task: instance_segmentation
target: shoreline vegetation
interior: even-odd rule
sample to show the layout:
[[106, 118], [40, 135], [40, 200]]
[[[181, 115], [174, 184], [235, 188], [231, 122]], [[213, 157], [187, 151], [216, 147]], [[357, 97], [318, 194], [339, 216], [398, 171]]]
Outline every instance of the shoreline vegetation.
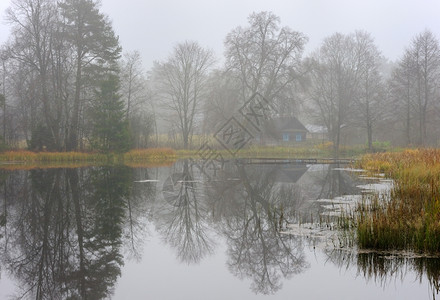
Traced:
[[[179, 159], [192, 158], [201, 158], [199, 149], [183, 150], [177, 150], [166, 148], [158, 148], [136, 149], [124, 153], [78, 152], [49, 152], [47, 151], [37, 152], [25, 150], [13, 150], [0, 152], [0, 169], [16, 169], [70, 167], [117, 164], [123, 164], [134, 167], [144, 167], [169, 165]], [[218, 150], [212, 150], [214, 154], [220, 154], [224, 159], [241, 158], [322, 158], [332, 156], [332, 143], [322, 143], [324, 144], [308, 145], [301, 147], [279, 146], [253, 146], [240, 150], [233, 154], [224, 149]], [[365, 148], [361, 146], [343, 148], [340, 153], [342, 157], [350, 157], [357, 156], [365, 152]]]
[[423, 253], [440, 253], [440, 149], [410, 149], [394, 153], [389, 152], [363, 155], [357, 163], [357, 167], [376, 173], [384, 173], [386, 177], [393, 179], [394, 185], [388, 198], [382, 199], [375, 197], [371, 201], [361, 203], [353, 215], [358, 247], [362, 249], [389, 250], [405, 250]]
[[7, 151], [0, 153], [0, 169], [6, 169], [10, 170], [19, 169], [46, 168], [55, 168], [66, 167], [73, 168], [99, 165], [120, 164], [125, 164], [134, 167], [147, 167], [168, 165], [173, 163], [177, 159], [177, 155], [176, 151], [170, 148], [150, 148], [148, 149], [137, 149], [129, 151], [125, 153], [109, 153], [75, 152], [35, 152], [23, 150]]

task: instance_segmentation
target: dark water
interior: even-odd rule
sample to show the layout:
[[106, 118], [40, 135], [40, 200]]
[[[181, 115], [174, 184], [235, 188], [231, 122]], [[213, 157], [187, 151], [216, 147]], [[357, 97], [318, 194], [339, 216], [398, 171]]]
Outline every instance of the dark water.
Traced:
[[[440, 259], [364, 253], [339, 247], [338, 234], [332, 228], [332, 205], [322, 200], [361, 193], [357, 186], [367, 183], [352, 173], [327, 165], [266, 165], [229, 163], [221, 170], [207, 171], [198, 163], [187, 161], [177, 163], [170, 167], [154, 168], [102, 167], [74, 169], [39, 169], [28, 171], [0, 171], [0, 299], [237, 299], [432, 299], [437, 296], [440, 268]], [[295, 232], [295, 224], [312, 225], [334, 233], [332, 239]]]

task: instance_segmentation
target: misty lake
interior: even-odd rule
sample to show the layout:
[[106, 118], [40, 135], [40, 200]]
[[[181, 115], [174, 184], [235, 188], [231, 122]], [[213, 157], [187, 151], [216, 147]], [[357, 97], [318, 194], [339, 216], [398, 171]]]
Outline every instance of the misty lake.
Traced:
[[343, 234], [334, 228], [341, 208], [347, 209], [367, 194], [366, 189], [383, 189], [389, 182], [376, 178], [363, 177], [343, 166], [315, 164], [265, 164], [230, 161], [220, 169], [208, 172], [196, 161], [186, 160], [167, 166], [145, 168], [115, 167], [59, 168], [6, 171], [0, 171], [0, 299], [294, 299], [436, 299], [439, 289], [440, 259], [395, 253], [382, 254], [360, 251], [347, 245]]

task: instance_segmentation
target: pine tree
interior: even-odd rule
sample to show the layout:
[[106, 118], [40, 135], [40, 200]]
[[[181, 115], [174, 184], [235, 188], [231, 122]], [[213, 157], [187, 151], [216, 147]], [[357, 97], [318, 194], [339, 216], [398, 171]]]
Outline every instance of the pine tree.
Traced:
[[89, 82], [96, 78], [101, 74], [113, 68], [120, 57], [121, 50], [118, 39], [113, 30], [111, 23], [107, 17], [99, 11], [99, 2], [95, 0], [65, 0], [58, 4], [65, 23], [65, 33], [74, 53], [76, 57], [75, 76], [75, 91], [69, 132], [67, 144], [67, 150], [73, 150], [77, 149], [79, 140], [78, 135], [80, 128], [80, 123], [82, 100], [80, 95], [83, 91], [85, 81]]
[[90, 113], [91, 114], [92, 132], [92, 147], [105, 152], [113, 151], [118, 152], [123, 152], [129, 150], [130, 144], [130, 139], [128, 127], [128, 122], [125, 116], [124, 104], [119, 93], [119, 80], [117, 75], [112, 74], [108, 74], [105, 79], [101, 81], [99, 87], [95, 92], [95, 96]]

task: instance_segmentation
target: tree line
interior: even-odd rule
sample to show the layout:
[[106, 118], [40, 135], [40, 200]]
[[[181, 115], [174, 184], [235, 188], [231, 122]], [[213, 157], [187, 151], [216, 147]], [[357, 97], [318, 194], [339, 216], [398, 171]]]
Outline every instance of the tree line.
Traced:
[[438, 38], [429, 30], [423, 31], [411, 40], [398, 61], [390, 62], [382, 55], [371, 34], [362, 30], [347, 34], [336, 33], [324, 39], [318, 49], [306, 56], [304, 50], [308, 38], [302, 33], [282, 25], [279, 17], [270, 12], [251, 13], [246, 26], [239, 26], [231, 30], [224, 39], [225, 52], [224, 63], [219, 64], [212, 51], [193, 41], [177, 43], [166, 60], [156, 61], [148, 73], [143, 70], [141, 57], [138, 51], [124, 53], [108, 16], [101, 12], [99, 2], [95, 0], [13, 0], [7, 12], [7, 19], [12, 29], [9, 39], [0, 49], [1, 71], [1, 83], [2, 133], [5, 143], [12, 147], [25, 146], [34, 150], [71, 151], [76, 150], [125, 151], [131, 148], [150, 147], [157, 132], [176, 131], [182, 139], [184, 148], [191, 148], [193, 134], [211, 135], [257, 91], [271, 103], [278, 115], [295, 116], [305, 122], [322, 126], [337, 153], [340, 145], [350, 142], [364, 142], [371, 151], [375, 140], [389, 141], [399, 145], [437, 145], [440, 137], [438, 110], [440, 106], [440, 50]]

